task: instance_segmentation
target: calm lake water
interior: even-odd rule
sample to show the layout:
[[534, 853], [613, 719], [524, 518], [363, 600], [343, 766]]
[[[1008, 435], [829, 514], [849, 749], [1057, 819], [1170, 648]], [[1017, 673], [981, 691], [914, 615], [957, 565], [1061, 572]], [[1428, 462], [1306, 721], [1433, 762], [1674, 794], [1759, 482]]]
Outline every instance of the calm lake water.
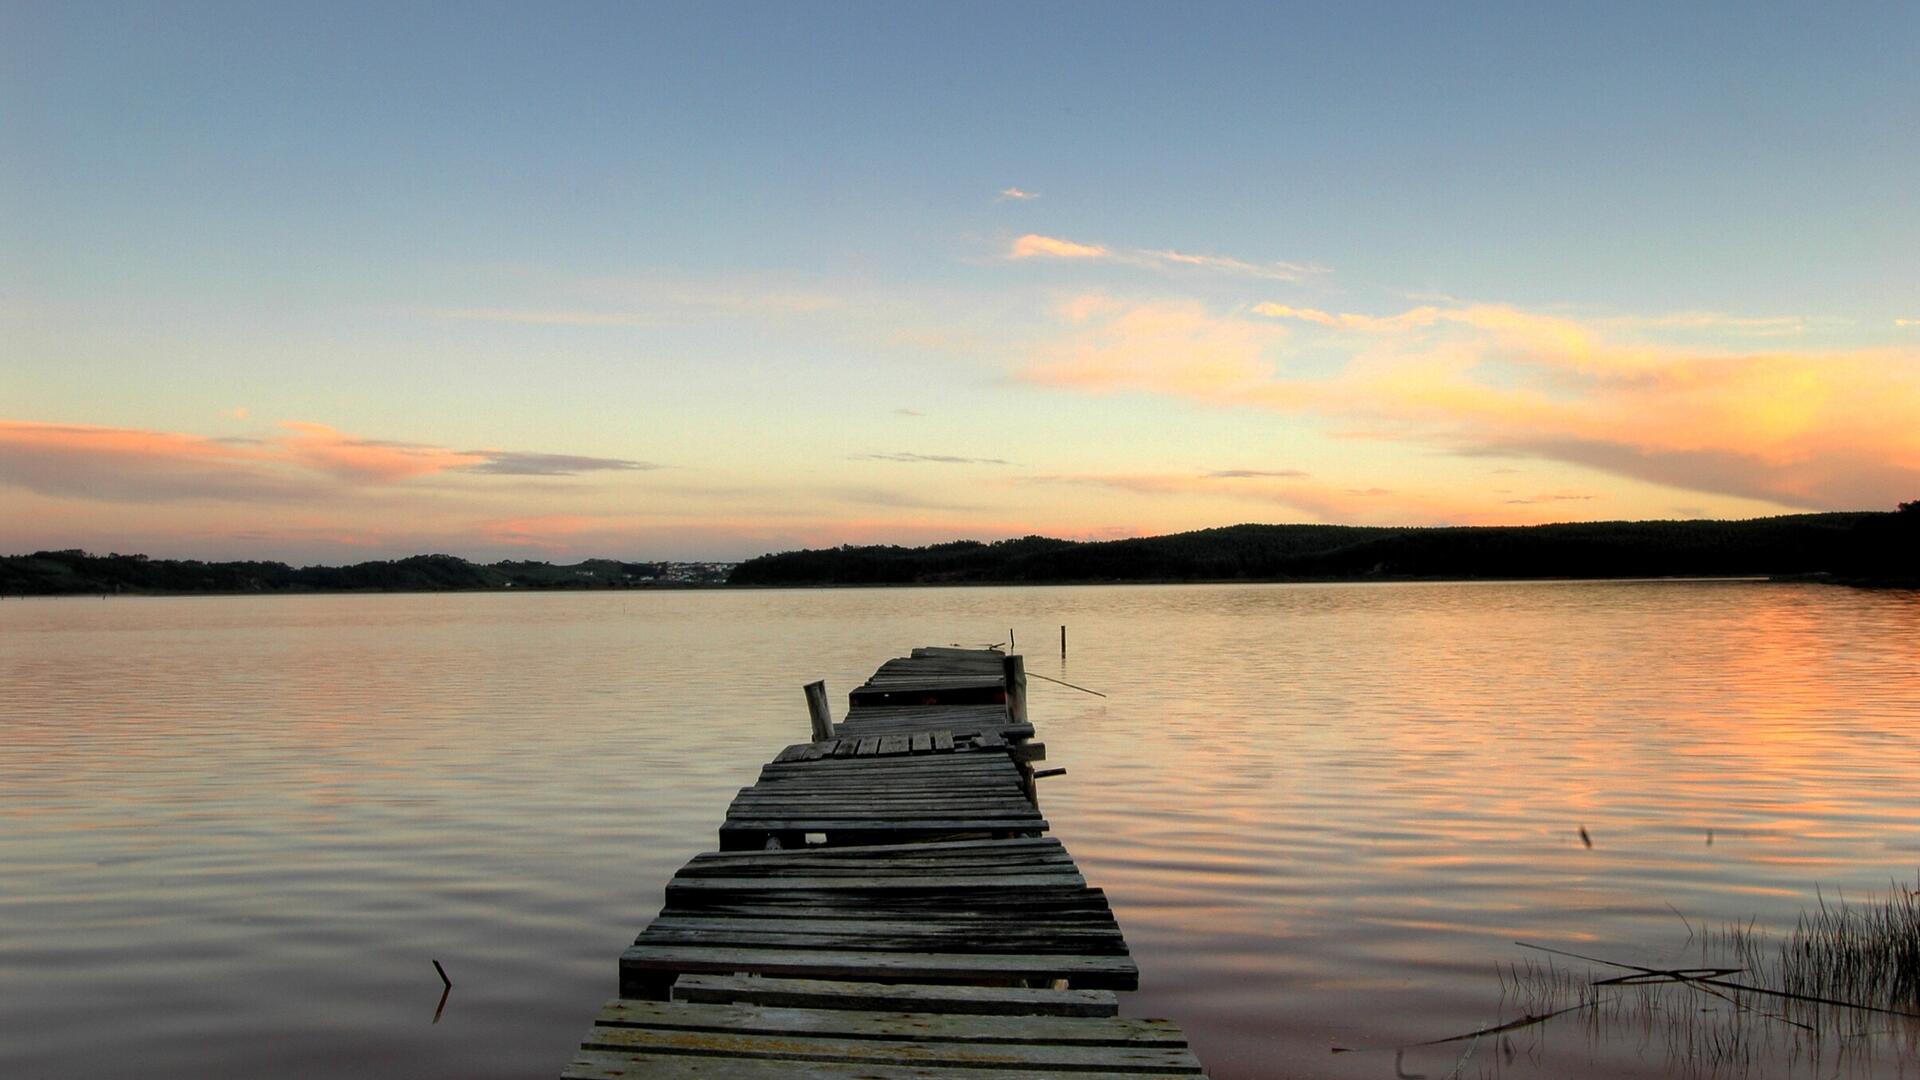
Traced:
[[[1042, 781], [1042, 807], [1093, 883], [1106, 888], [1144, 974], [1126, 1012], [1181, 1020], [1216, 1080], [1254, 1077], [1881, 1076], [1920, 1072], [1920, 1022], [1882, 1016], [1858, 1037], [1818, 1037], [1683, 989], [1650, 1008], [1588, 1010], [1506, 1034], [1406, 1051], [1374, 1050], [1454, 1036], [1522, 1015], [1495, 968], [1545, 959], [1516, 940], [1655, 967], [1699, 956], [1694, 930], [1735, 921], [1779, 929], [1817, 901], [1913, 885], [1920, 854], [1920, 595], [1738, 582], [1113, 587], [0, 601], [0, 1077], [538, 1077], [555, 1075], [614, 986], [616, 956], [659, 906], [667, 877], [713, 838], [730, 797], [778, 747], [807, 735], [800, 684], [824, 676], [836, 702], [881, 661], [916, 644], [997, 642], [1014, 629], [1031, 671], [1106, 691], [1105, 701], [1035, 680], [1030, 711], [1064, 776]], [[436, 957], [456, 983], [439, 1019]], [[1058, 658], [1059, 624], [1070, 626], [1071, 658]]]

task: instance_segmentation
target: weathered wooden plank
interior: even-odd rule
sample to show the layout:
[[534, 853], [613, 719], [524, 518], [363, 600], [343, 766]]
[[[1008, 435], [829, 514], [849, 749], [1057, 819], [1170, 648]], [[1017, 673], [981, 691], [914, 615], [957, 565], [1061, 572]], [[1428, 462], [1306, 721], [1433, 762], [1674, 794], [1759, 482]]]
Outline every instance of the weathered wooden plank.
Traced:
[[837, 799], [861, 802], [864, 796], [871, 796], [873, 800], [963, 801], [973, 799], [991, 801], [1013, 800], [1031, 803], [1015, 774], [978, 784], [922, 783], [899, 781], [821, 783], [763, 784], [737, 793], [736, 800], [828, 801]]
[[987, 930], [1001, 937], [1061, 934], [1103, 940], [1120, 936], [1116, 924], [1096, 924], [1035, 918], [1017, 923], [1004, 918], [958, 918], [941, 914], [938, 919], [863, 918], [837, 921], [835, 925], [823, 927], [823, 921], [798, 917], [750, 919], [722, 914], [670, 912], [658, 916], [644, 931], [722, 933], [743, 932], [812, 935], [837, 935], [868, 934], [889, 939], [945, 935], [960, 926], [967, 934]]
[[650, 945], [635, 943], [621, 957], [622, 997], [644, 997], [626, 992], [631, 980], [642, 980], [653, 972], [727, 974], [745, 972], [777, 976], [925, 982], [982, 982], [1068, 979], [1071, 985], [1082, 988], [1126, 990], [1137, 988], [1138, 971], [1129, 955], [931, 953], [927, 952], [869, 952], [853, 950], [738, 949], [684, 945]]
[[1024, 793], [1022, 774], [1016, 766], [994, 773], [971, 778], [934, 776], [839, 776], [799, 777], [781, 781], [764, 780], [736, 794], [800, 798], [819, 794], [872, 792], [876, 794], [922, 792], [935, 796], [977, 794], [999, 797]]
[[1104, 955], [1125, 955], [1126, 943], [1117, 930], [1091, 928], [1075, 932], [1050, 926], [1042, 930], [1015, 931], [969, 927], [923, 926], [903, 929], [890, 934], [871, 929], [871, 923], [829, 925], [817, 924], [796, 930], [760, 929], [772, 920], [711, 921], [721, 925], [712, 929], [685, 926], [685, 920], [662, 918], [648, 927], [636, 941], [644, 945], [693, 945], [729, 948], [827, 949], [832, 950], [938, 952]]
[[995, 778], [991, 783], [931, 785], [916, 783], [896, 783], [887, 785], [779, 784], [762, 784], [737, 792], [735, 803], [761, 801], [864, 804], [909, 801], [932, 802], [996, 802], [1017, 801], [1032, 806], [1023, 789], [1006, 778]]
[[1011, 835], [1044, 832], [1050, 827], [1044, 818], [1029, 819], [955, 820], [934, 819], [906, 822], [889, 822], [801, 819], [732, 821], [721, 826], [717, 835], [724, 850], [739, 850], [763, 847], [769, 837], [783, 838], [811, 833], [827, 833], [830, 843], [872, 843], [885, 839], [900, 841], [986, 834]]
[[[1198, 1075], [1198, 1063], [1184, 1046], [1172, 1047], [1145, 1045], [1099, 1046], [1045, 1042], [972, 1042], [892, 1038], [840, 1037], [731, 1030], [698, 1030], [598, 1025], [591, 1030], [583, 1049], [636, 1052], [652, 1055], [677, 1055], [800, 1063], [913, 1065], [982, 1069], [1054, 1069], [1164, 1075]], [[727, 1006], [684, 1006], [688, 1009], [723, 1009]]]
[[937, 1011], [826, 1009], [773, 1006], [762, 1003], [699, 1004], [650, 1002], [615, 999], [606, 1002], [595, 1023], [602, 1026], [657, 1030], [740, 1032], [769, 1036], [831, 1038], [896, 1038], [928, 1043], [954, 1043], [984, 1045], [1048, 1043], [1061, 1046], [1184, 1048], [1187, 1043], [1176, 1024], [1160, 1019], [1109, 1018], [1105, 1019], [1010, 1015], [989, 1023], [972, 1014], [944, 1015]]
[[[796, 833], [917, 834], [957, 834], [1043, 832], [1049, 826], [1044, 818], [1005, 817], [989, 818], [950, 818], [928, 817], [898, 819], [791, 816], [783, 818], [751, 818], [729, 819], [719, 829], [724, 844], [729, 837], [743, 834]], [[728, 850], [740, 850], [740, 845], [734, 844]]]
[[[930, 758], [908, 758], [904, 760], [847, 760], [838, 758], [818, 761], [798, 760], [765, 764], [762, 768], [763, 773], [805, 773], [866, 769], [893, 769], [942, 772], [992, 769], [1005, 754], [956, 753]], [[881, 735], [862, 735], [857, 737], [863, 747], [869, 743], [877, 746]], [[968, 736], [975, 741], [989, 736], [983, 734]], [[955, 734], [956, 749], [959, 735]]]
[[[679, 876], [760, 874], [770, 876], [843, 870], [878, 872], [922, 873], [944, 869], [1037, 866], [1074, 867], [1074, 861], [1063, 852], [990, 852], [966, 857], [916, 858], [906, 856], [845, 859], [809, 857], [811, 852], [829, 853], [838, 849], [822, 846], [795, 850], [804, 857], [788, 860], [768, 859], [751, 862], [721, 862], [694, 860], [679, 870]], [[759, 854], [774, 855], [778, 852], [764, 852]]]
[[684, 975], [673, 986], [675, 1001], [753, 1004], [801, 1008], [869, 1010], [957, 1015], [1103, 1017], [1117, 1016], [1119, 1000], [1113, 991], [870, 983], [858, 982], [706, 975]]
[[1064, 843], [1054, 836], [989, 840], [966, 840], [922, 843], [908, 846], [898, 845], [851, 846], [762, 853], [732, 853], [706, 852], [693, 857], [693, 862], [751, 863], [772, 860], [832, 859], [849, 860], [898, 856], [922, 859], [1029, 851], [1065, 852]]
[[728, 1077], [740, 1080], [962, 1080], [1094, 1080], [1155, 1074], [1105, 1071], [1017, 1069], [1011, 1070], [861, 1063], [812, 1063], [799, 1070], [792, 1062], [746, 1060], [682, 1055], [659, 1055], [617, 1051], [581, 1050], [562, 1074], [562, 1080], [700, 1080], [715, 1077]]
[[668, 895], [682, 897], [726, 892], [737, 893], [773, 887], [790, 890], [839, 890], [954, 893], [971, 889], [990, 889], [1065, 887], [1085, 887], [1085, 879], [1075, 870], [1036, 871], [1007, 875], [989, 874], [967, 875], [954, 874], [784, 877], [774, 884], [764, 877], [679, 877], [670, 882], [667, 888]]
[[[762, 767], [763, 771], [790, 772], [830, 771], [838, 769], [877, 768], [899, 768], [940, 771], [991, 768], [1002, 755], [974, 753], [955, 753], [932, 758], [909, 758], [903, 761], [885, 760], [881, 761], [832, 759], [814, 762], [801, 759], [784, 762], [770, 762]], [[855, 734], [846, 737], [859, 739], [862, 745], [870, 741], [876, 745], [882, 736], [875, 734]], [[973, 740], [987, 738], [992, 733], [978, 733], [967, 736]], [[955, 733], [956, 749], [961, 732]]]

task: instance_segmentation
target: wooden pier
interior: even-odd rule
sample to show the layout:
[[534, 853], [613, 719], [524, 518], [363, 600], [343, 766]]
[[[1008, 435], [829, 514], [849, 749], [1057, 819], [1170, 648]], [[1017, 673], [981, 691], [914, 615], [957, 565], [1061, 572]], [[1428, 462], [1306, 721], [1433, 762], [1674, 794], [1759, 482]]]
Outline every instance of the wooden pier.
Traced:
[[1091, 1077], [1198, 1076], [1203, 1072], [1179, 1028], [1169, 1021], [1121, 1018], [1116, 993], [1136, 988], [1139, 974], [1102, 891], [1088, 885], [1038, 809], [1033, 763], [1046, 755], [1026, 717], [1023, 658], [988, 650], [925, 648], [888, 662], [850, 695], [850, 709], [838, 725], [816, 713], [814, 741], [786, 747], [735, 798], [719, 831], [719, 850], [695, 856], [668, 884], [663, 910], [619, 960], [620, 997], [604, 1007], [563, 1080], [802, 1077], [847, 1080], [1085, 1080]]

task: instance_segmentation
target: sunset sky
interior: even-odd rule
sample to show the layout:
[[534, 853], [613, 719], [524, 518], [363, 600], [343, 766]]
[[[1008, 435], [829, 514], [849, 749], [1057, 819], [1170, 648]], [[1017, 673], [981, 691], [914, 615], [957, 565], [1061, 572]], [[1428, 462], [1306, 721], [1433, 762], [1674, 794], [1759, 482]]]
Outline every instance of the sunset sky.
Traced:
[[334, 563], [439, 550], [478, 558], [735, 558], [797, 546], [1043, 534], [1101, 539], [1245, 522], [1476, 524], [1883, 509], [1920, 496], [1920, 5], [1385, 5], [851, 4], [507, 6], [0, 3], [0, 554], [50, 547]]

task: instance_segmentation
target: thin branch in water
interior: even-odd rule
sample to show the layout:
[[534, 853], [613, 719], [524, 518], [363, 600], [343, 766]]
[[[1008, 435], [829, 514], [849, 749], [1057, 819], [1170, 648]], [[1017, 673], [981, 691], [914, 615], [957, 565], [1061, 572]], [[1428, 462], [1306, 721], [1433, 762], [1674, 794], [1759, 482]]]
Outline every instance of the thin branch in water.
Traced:
[[1026, 673], [1029, 678], [1036, 678], [1061, 685], [1087, 693], [1104, 698], [1109, 697], [1106, 694], [1067, 682], [1030, 672]]
[[1677, 917], [1679, 917], [1688, 930], [1688, 941], [1691, 942], [1695, 936], [1694, 929], [1691, 923], [1680, 910], [1669, 902], [1664, 903]]
[[1529, 1014], [1508, 1022], [1449, 1037], [1395, 1046], [1355, 1047], [1332, 1046], [1331, 1052], [1335, 1054], [1395, 1051], [1402, 1052], [1407, 1050], [1442, 1045], [1520, 1029], [1539, 1024], [1564, 1014], [1589, 1008], [1599, 1004], [1601, 999], [1597, 999], [1565, 1007], [1540, 1014]]

